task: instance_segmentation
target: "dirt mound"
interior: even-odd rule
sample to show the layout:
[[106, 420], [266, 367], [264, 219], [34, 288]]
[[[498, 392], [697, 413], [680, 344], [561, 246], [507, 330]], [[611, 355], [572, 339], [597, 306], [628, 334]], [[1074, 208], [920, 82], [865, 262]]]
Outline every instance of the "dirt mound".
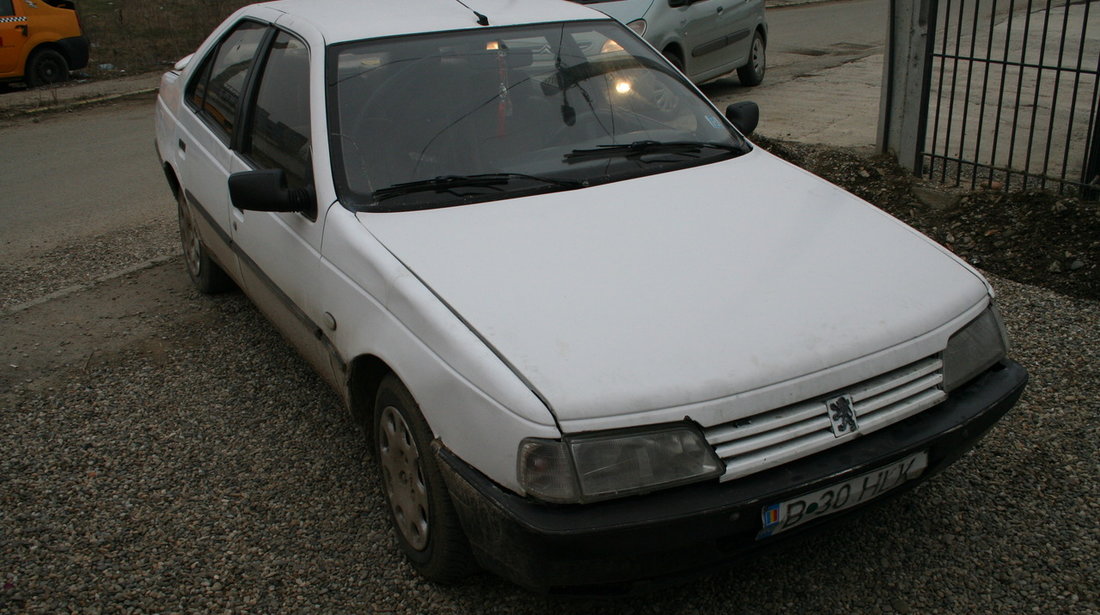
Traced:
[[1007, 193], [995, 190], [949, 191], [914, 177], [888, 157], [870, 157], [855, 151], [754, 137], [754, 141], [769, 151], [842, 187], [913, 226], [979, 268], [1016, 281], [1052, 289], [1068, 295], [1100, 300], [1100, 203], [1042, 192]]

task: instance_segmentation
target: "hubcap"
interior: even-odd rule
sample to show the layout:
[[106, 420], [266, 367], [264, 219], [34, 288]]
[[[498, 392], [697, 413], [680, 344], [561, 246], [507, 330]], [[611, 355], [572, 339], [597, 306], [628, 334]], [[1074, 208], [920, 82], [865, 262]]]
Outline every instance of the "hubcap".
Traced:
[[382, 411], [378, 437], [381, 465], [384, 485], [397, 527], [405, 540], [417, 551], [427, 548], [429, 531], [428, 516], [428, 492], [420, 462], [420, 455], [410, 429], [402, 414], [394, 406], [388, 406]]
[[194, 230], [190, 214], [186, 206], [182, 201], [179, 204], [179, 220], [181, 243], [185, 262], [189, 272], [194, 277], [198, 277], [200, 272], [200, 264], [201, 248], [197, 234]]
[[37, 76], [39, 80], [45, 83], [55, 83], [61, 81], [62, 71], [62, 67], [55, 61], [51, 59], [47, 59], [40, 63], [37, 70]]
[[765, 53], [763, 42], [761, 39], [757, 38], [753, 42], [752, 57], [754, 71], [758, 74], [763, 73]]

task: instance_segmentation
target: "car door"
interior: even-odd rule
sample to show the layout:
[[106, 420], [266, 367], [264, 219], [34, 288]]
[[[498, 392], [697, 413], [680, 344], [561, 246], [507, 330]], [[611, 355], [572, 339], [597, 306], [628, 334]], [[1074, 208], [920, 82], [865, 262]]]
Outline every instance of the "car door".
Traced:
[[679, 9], [683, 12], [682, 18], [685, 22], [684, 32], [685, 61], [689, 75], [694, 78], [714, 69], [722, 64], [722, 56], [726, 46], [726, 27], [722, 18], [726, 8], [727, 0], [696, 0]]
[[752, 34], [760, 20], [759, 16], [763, 10], [763, 0], [721, 0], [727, 4], [723, 13], [728, 39], [727, 51], [723, 54], [725, 69], [732, 70], [744, 65], [748, 62], [752, 43]]
[[20, 52], [27, 38], [27, 20], [25, 16], [17, 15], [12, 0], [0, 0], [0, 74], [21, 72], [19, 64]]
[[268, 24], [248, 19], [235, 24], [208, 52], [190, 78], [183, 95], [190, 112], [180, 113], [176, 147], [182, 188], [193, 213], [194, 224], [204, 243], [218, 261], [234, 279], [240, 280], [240, 271], [236, 255], [232, 249], [227, 179], [231, 171], [231, 149], [241, 114], [241, 100], [255, 61], [269, 29]]
[[[246, 211], [230, 205], [231, 232], [238, 256], [243, 284], [250, 297], [295, 345], [304, 357], [327, 379], [332, 380], [330, 356], [320, 324], [325, 318], [317, 299], [317, 291], [324, 212], [314, 204], [314, 210], [304, 212], [280, 212]], [[248, 96], [237, 146], [231, 153], [230, 169], [233, 173], [265, 169], [282, 169], [290, 189], [313, 189], [311, 117], [314, 111], [310, 103], [310, 48], [304, 39], [284, 29], [277, 29], [257, 65], [256, 75]]]

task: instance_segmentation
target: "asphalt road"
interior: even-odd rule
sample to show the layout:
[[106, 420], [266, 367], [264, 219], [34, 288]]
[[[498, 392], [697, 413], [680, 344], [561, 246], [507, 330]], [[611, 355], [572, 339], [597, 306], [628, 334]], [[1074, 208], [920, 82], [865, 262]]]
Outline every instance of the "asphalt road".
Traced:
[[887, 0], [849, 0], [791, 7], [769, 10], [767, 14], [769, 25], [769, 72], [765, 84], [771, 82], [780, 83], [808, 72], [850, 61], [850, 57], [861, 57], [875, 51], [881, 52], [886, 37], [888, 10]]
[[154, 154], [151, 100], [140, 104], [120, 105], [20, 120], [0, 129], [0, 201], [0, 245], [8, 259], [44, 253], [74, 240], [89, 240], [100, 234], [144, 224], [173, 213], [166, 200], [170, 196]]

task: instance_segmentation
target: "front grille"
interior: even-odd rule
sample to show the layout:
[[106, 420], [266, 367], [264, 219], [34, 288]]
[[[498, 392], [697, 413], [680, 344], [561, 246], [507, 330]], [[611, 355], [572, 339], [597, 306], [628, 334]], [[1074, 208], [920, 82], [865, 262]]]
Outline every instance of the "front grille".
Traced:
[[[870, 433], [918, 413], [943, 401], [947, 397], [941, 386], [943, 379], [941, 357], [936, 355], [825, 396], [712, 427], [705, 431], [707, 440], [724, 462], [727, 469], [720, 479], [724, 481], [758, 472], [839, 445], [861, 434]], [[826, 407], [826, 401], [849, 395], [860, 427], [857, 431], [836, 437]]]

